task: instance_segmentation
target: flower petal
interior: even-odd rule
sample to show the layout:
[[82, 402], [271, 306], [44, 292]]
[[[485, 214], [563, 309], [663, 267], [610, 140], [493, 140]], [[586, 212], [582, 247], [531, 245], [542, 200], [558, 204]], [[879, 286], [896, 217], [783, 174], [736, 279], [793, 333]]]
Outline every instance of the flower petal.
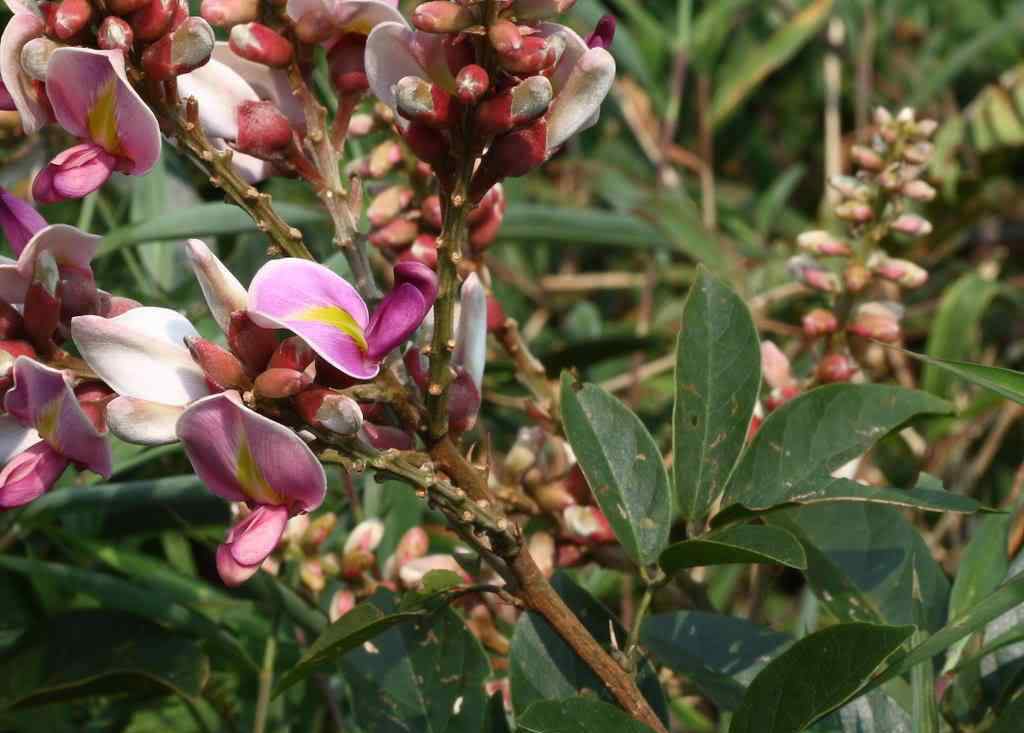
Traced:
[[22, 47], [31, 39], [42, 36], [44, 25], [42, 19], [31, 13], [18, 12], [7, 22], [0, 40], [0, 77], [18, 110], [22, 127], [26, 135], [36, 132], [52, 119], [47, 101], [41, 96], [36, 85], [22, 70], [20, 60]]
[[168, 309], [141, 306], [114, 318], [106, 319], [96, 316], [82, 316], [72, 319], [71, 327], [72, 337], [87, 363], [118, 394], [171, 405], [185, 405], [210, 393], [202, 369], [196, 365], [184, 344], [184, 337], [200, 335], [182, 315]]
[[198, 104], [200, 124], [208, 136], [233, 141], [238, 137], [237, 109], [243, 103], [249, 101], [259, 101], [259, 97], [254, 89], [235, 71], [220, 61], [212, 59], [203, 66], [189, 73], [176, 78], [180, 98], [184, 100], [190, 97], [195, 98]]
[[437, 294], [437, 277], [431, 268], [418, 262], [401, 262], [394, 267], [395, 284], [392, 290], [377, 307], [366, 330], [367, 356], [372, 360], [379, 360], [403, 342], [417, 329], [432, 306]]
[[177, 432], [197, 474], [212, 492], [229, 500], [283, 506], [293, 511], [308, 511], [319, 506], [325, 496], [326, 480], [322, 466], [304, 442], [291, 430], [239, 404], [236, 395], [223, 393], [199, 400], [185, 411], [178, 423]]
[[2, 415], [0, 419], [0, 463], [6, 462], [13, 456], [41, 440], [40, 436], [34, 429], [25, 427], [16, 419], [9, 415]]
[[453, 365], [464, 367], [478, 393], [482, 393], [481, 387], [486, 358], [487, 330], [487, 301], [486, 292], [476, 273], [472, 273], [464, 282], [461, 289], [459, 318], [456, 334], [456, 349], [453, 355]]
[[47, 226], [35, 234], [28, 242], [19, 258], [17, 268], [21, 277], [29, 281], [35, 269], [36, 259], [41, 252], [48, 252], [61, 267], [70, 267], [88, 270], [97, 251], [102, 237], [86, 233], [70, 225], [57, 224]]
[[161, 141], [159, 126], [153, 113], [126, 80], [122, 51], [104, 51], [79, 47], [62, 47], [53, 52], [47, 67], [47, 93], [59, 124], [73, 134], [102, 146], [110, 154], [131, 162], [127, 172], [137, 175], [147, 172], [159, 158]]
[[199, 283], [208, 307], [221, 329], [226, 333], [229, 326], [231, 314], [236, 311], [246, 309], [248, 298], [247, 291], [235, 277], [200, 239], [189, 239], [186, 244], [186, 251], [193, 271]]
[[367, 78], [371, 91], [379, 100], [392, 109], [396, 109], [396, 99], [393, 88], [399, 80], [407, 76], [429, 79], [429, 75], [413, 53], [412, 46], [416, 33], [401, 22], [387, 22], [376, 26], [368, 37], [366, 46], [365, 63]]
[[286, 258], [266, 263], [256, 275], [249, 288], [249, 314], [255, 323], [266, 328], [280, 327], [290, 329], [305, 340], [313, 350], [335, 367], [350, 376], [359, 379], [373, 378], [378, 370], [378, 364], [366, 358], [366, 328], [369, 320], [365, 302], [348, 282], [324, 266], [305, 260]]
[[281, 506], [259, 506], [250, 515], [231, 530], [227, 544], [235, 561], [244, 566], [259, 565], [276, 547], [283, 533], [289, 517], [288, 508]]
[[212, 60], [226, 66], [242, 78], [260, 98], [272, 101], [295, 128], [301, 132], [305, 131], [305, 115], [301, 104], [292, 92], [291, 84], [285, 71], [249, 61], [238, 56], [231, 50], [228, 42], [217, 42], [212, 55]]
[[90, 143], [84, 143], [68, 149], [57, 155], [35, 178], [32, 189], [33, 198], [42, 203], [54, 203], [68, 199], [80, 199], [102, 186], [109, 178], [117, 166], [117, 159], [98, 146]]
[[10, 304], [23, 304], [29, 287], [29, 282], [22, 277], [19, 272], [16, 264], [4, 264], [0, 266], [0, 298]]
[[549, 154], [571, 137], [595, 123], [602, 103], [612, 87], [616, 71], [616, 64], [611, 54], [603, 48], [588, 49], [575, 65], [564, 86], [554, 99], [547, 116], [548, 127], [547, 146]]
[[333, 20], [341, 33], [357, 33], [368, 36], [376, 26], [386, 22], [396, 22], [406, 25], [404, 17], [397, 9], [397, 0], [390, 2], [383, 2], [379, 0], [328, 0], [327, 5]]
[[2, 188], [0, 188], [0, 225], [15, 255], [19, 256], [31, 238], [39, 231], [47, 226], [45, 219], [30, 205]]
[[261, 564], [247, 565], [241, 565], [233, 557], [229, 545], [221, 544], [216, 551], [216, 564], [218, 573], [225, 584], [232, 587], [240, 585], [249, 579], [259, 571]]
[[162, 404], [132, 397], [119, 396], [107, 404], [106, 418], [109, 430], [120, 439], [130, 443], [142, 445], [159, 445], [177, 442], [176, 426], [178, 420], [184, 411], [184, 407]]
[[555, 23], [546, 22], [539, 25], [539, 36], [546, 38], [557, 36], [564, 44], [564, 48], [555, 65], [548, 75], [554, 96], [558, 95], [564, 87], [576, 65], [589, 48], [585, 40], [571, 28]]
[[12, 458], [0, 472], [0, 510], [25, 505], [42, 495], [46, 491], [60, 478], [68, 464], [68, 459], [56, 452], [44, 441], [40, 441]]

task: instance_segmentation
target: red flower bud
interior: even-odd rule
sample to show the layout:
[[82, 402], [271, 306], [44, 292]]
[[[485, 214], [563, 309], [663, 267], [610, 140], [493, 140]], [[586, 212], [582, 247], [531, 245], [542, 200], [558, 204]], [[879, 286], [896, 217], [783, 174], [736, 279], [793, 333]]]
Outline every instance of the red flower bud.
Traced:
[[178, 6], [177, 0], [151, 0], [148, 4], [132, 13], [128, 20], [134, 32], [135, 39], [141, 41], [155, 41], [168, 31]]
[[210, 341], [197, 337], [186, 337], [185, 343], [195, 361], [203, 371], [210, 383], [216, 388], [221, 390], [234, 389], [242, 390], [249, 389], [253, 383], [246, 373], [245, 368], [236, 356], [222, 347]]
[[497, 182], [506, 177], [516, 177], [524, 175], [544, 162], [546, 155], [547, 128], [546, 121], [542, 118], [529, 126], [509, 133], [496, 139], [484, 157], [472, 181], [470, 196], [472, 201], [479, 201]]
[[92, 17], [93, 9], [88, 0], [63, 0], [54, 12], [52, 21], [55, 35], [60, 40], [66, 41], [74, 37], [87, 27]]
[[542, 116], [549, 108], [554, 93], [550, 82], [545, 76], [532, 76], [504, 93], [483, 102], [477, 109], [477, 124], [482, 133], [489, 136], [496, 135], [528, 123]]
[[451, 97], [439, 86], [415, 76], [408, 76], [399, 80], [395, 87], [396, 103], [399, 114], [412, 121], [438, 128], [447, 127], [451, 122]]
[[256, 379], [254, 385], [255, 392], [260, 395], [272, 399], [279, 399], [293, 396], [312, 385], [312, 377], [303, 372], [284, 368], [271, 368], [260, 374]]
[[815, 308], [803, 316], [802, 323], [804, 334], [809, 338], [816, 338], [834, 333], [838, 330], [838, 321], [834, 313], [823, 308]]
[[523, 37], [515, 23], [506, 19], [500, 19], [488, 27], [488, 39], [493, 48], [501, 55], [520, 50], [523, 45]]
[[119, 296], [112, 296], [108, 294], [100, 292], [98, 295], [98, 301], [97, 314], [105, 318], [113, 318], [135, 308], [141, 307], [142, 304], [132, 299]]
[[285, 369], [303, 371], [314, 361], [315, 354], [305, 341], [295, 335], [287, 338], [280, 343], [268, 362], [268, 369]]
[[232, 51], [237, 55], [250, 61], [273, 67], [284, 67], [291, 61], [293, 54], [293, 46], [288, 40], [270, 28], [260, 23], [253, 22], [234, 26], [231, 31], [229, 38], [229, 44]]
[[876, 302], [872, 302], [859, 305], [847, 326], [847, 331], [851, 334], [888, 343], [897, 342], [901, 337], [900, 319], [901, 315], [901, 309], [895, 306]]
[[200, 10], [200, 15], [212, 25], [227, 28], [242, 23], [254, 21], [259, 17], [259, 0], [203, 0]]
[[818, 365], [817, 374], [819, 380], [823, 383], [829, 383], [848, 382], [856, 372], [856, 366], [849, 357], [844, 354], [834, 353], [826, 355]]
[[197, 17], [188, 17], [178, 28], [146, 48], [142, 56], [142, 65], [148, 77], [156, 81], [165, 80], [191, 71], [202, 66], [208, 62], [214, 48], [215, 40], [213, 29], [204, 19]]
[[7, 302], [0, 299], [0, 339], [5, 340], [19, 338], [25, 336], [24, 323], [23, 318], [20, 312]]
[[467, 105], [472, 105], [477, 103], [490, 88], [490, 80], [485, 68], [475, 64], [470, 64], [460, 68], [455, 81], [456, 95], [460, 102]]
[[437, 241], [434, 235], [426, 234], [422, 234], [398, 257], [399, 261], [416, 261], [434, 269], [437, 263]]
[[450, 146], [449, 142], [442, 133], [424, 124], [414, 122], [404, 131], [404, 139], [414, 154], [421, 160], [431, 165], [441, 178], [443, 171], [449, 171], [451, 163], [449, 155], [450, 151]]
[[134, 40], [134, 33], [130, 25], [124, 19], [114, 16], [108, 16], [101, 23], [97, 33], [97, 45], [104, 50], [120, 50], [126, 53], [131, 50]]
[[396, 218], [374, 232], [369, 236], [370, 243], [379, 248], [392, 249], [400, 249], [409, 245], [415, 240], [419, 233], [418, 225], [414, 220], [403, 218]]
[[477, 17], [470, 7], [445, 0], [439, 0], [422, 3], [414, 11], [411, 18], [412, 25], [422, 31], [433, 33], [458, 33], [478, 23]]
[[107, 0], [106, 5], [107, 9], [112, 13], [119, 16], [127, 15], [145, 7], [152, 0]]
[[413, 440], [410, 434], [398, 428], [387, 426], [376, 425], [367, 421], [363, 426], [363, 434], [370, 445], [379, 450], [410, 450], [413, 446]]
[[504, 214], [500, 206], [491, 206], [483, 208], [479, 207], [476, 211], [483, 211], [483, 217], [470, 229], [469, 242], [474, 252], [483, 252], [496, 238], [501, 226]]
[[395, 140], [388, 140], [378, 145], [372, 150], [369, 158], [367, 174], [373, 178], [379, 178], [385, 175], [391, 171], [397, 163], [401, 162], [402, 158], [402, 151], [400, 146]]
[[170, 26], [170, 31], [173, 32], [182, 26], [187, 19], [191, 17], [190, 12], [189, 0], [177, 0], [177, 6], [172, 18]]
[[354, 400], [328, 389], [315, 387], [301, 392], [293, 397], [293, 402], [300, 417], [309, 425], [322, 428], [344, 435], [355, 435], [363, 426], [363, 417], [358, 405]]
[[291, 143], [293, 132], [289, 121], [271, 100], [251, 101], [242, 103], [237, 110], [238, 129], [237, 148], [241, 151], [265, 158], [281, 152]]
[[334, 45], [328, 56], [329, 73], [331, 82], [336, 90], [342, 94], [354, 94], [363, 92], [368, 89], [368, 83], [364, 61], [366, 41], [366, 36], [358, 33], [347, 33]]
[[242, 311], [236, 311], [231, 316], [227, 337], [230, 348], [246, 368], [249, 374], [257, 374], [263, 371], [271, 357], [278, 347], [278, 341], [275, 331], [258, 326], [250, 320], [247, 314]]
[[442, 209], [440, 199], [438, 195], [432, 195], [424, 200], [421, 209], [421, 214], [425, 223], [438, 230], [442, 230], [443, 222]]
[[515, 50], [498, 54], [500, 64], [507, 71], [513, 74], [525, 76], [538, 74], [555, 64], [560, 54], [561, 48], [560, 44], [549, 40], [557, 37], [553, 36], [548, 39], [538, 36], [525, 36], [523, 40], [521, 47]]
[[488, 295], [487, 300], [487, 329], [488, 333], [494, 333], [503, 328], [507, 318], [500, 301], [492, 295]]

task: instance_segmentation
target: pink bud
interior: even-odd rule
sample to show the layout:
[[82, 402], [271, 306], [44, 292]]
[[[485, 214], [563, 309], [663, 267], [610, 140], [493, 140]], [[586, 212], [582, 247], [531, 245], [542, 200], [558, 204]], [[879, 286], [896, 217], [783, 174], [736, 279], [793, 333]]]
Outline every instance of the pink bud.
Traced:
[[554, 538], [550, 533], [543, 531], [533, 532], [528, 541], [527, 548], [531, 556], [543, 575], [550, 578], [555, 568], [555, 554], [556, 548]]
[[489, 136], [496, 135], [533, 121], [546, 113], [552, 101], [553, 91], [550, 81], [545, 76], [531, 76], [510, 90], [489, 99], [478, 106], [477, 113], [477, 125], [482, 134]]
[[269, 329], [265, 329], [254, 324], [245, 312], [238, 311], [231, 314], [227, 336], [230, 349], [238, 358], [250, 374], [257, 374], [263, 371], [272, 355], [278, 347], [278, 340], [275, 332]]
[[313, 362], [315, 354], [301, 337], [291, 336], [281, 342], [272, 356], [268, 364], [268, 369], [283, 369], [299, 371], [303, 371]]
[[497, 52], [503, 54], [520, 50], [523, 45], [523, 38], [517, 25], [508, 19], [500, 19], [487, 28], [489, 43]]
[[421, 209], [421, 214], [424, 222], [435, 229], [441, 230], [443, 225], [441, 202], [439, 196], [433, 195], [424, 200]]
[[236, 55], [253, 62], [273, 67], [284, 67], [290, 62], [293, 56], [293, 47], [291, 42], [267, 26], [256, 22], [235, 25], [231, 30], [229, 41], [230, 48]]
[[400, 146], [395, 140], [388, 140], [378, 145], [372, 150], [369, 161], [369, 168], [368, 173], [371, 178], [379, 178], [390, 172], [402, 159], [402, 151]]
[[862, 223], [871, 220], [874, 216], [874, 210], [869, 206], [856, 200], [849, 200], [841, 203], [835, 207], [834, 212], [837, 217], [842, 220], [857, 223]]
[[456, 95], [460, 102], [466, 105], [474, 105], [486, 94], [490, 86], [489, 76], [484, 68], [475, 64], [470, 64], [461, 68], [456, 77], [455, 83]]
[[280, 399], [290, 397], [309, 387], [312, 383], [312, 377], [304, 372], [280, 368], [271, 368], [260, 374], [256, 379], [254, 385], [255, 392], [261, 396], [272, 399]]
[[821, 308], [814, 308], [802, 317], [802, 325], [804, 333], [808, 338], [817, 338], [834, 333], [838, 330], [838, 321], [834, 313], [828, 310]]
[[106, 5], [107, 9], [112, 13], [119, 16], [124, 16], [143, 8], [152, 0], [107, 0]]
[[379, 248], [388, 249], [401, 249], [408, 246], [415, 240], [419, 233], [418, 225], [414, 220], [406, 218], [396, 218], [372, 233], [369, 238], [370, 243]]
[[856, 372], [856, 366], [846, 354], [832, 353], [826, 355], [819, 364], [817, 370], [818, 379], [823, 383], [837, 383], [850, 381]]
[[362, 437], [372, 446], [378, 450], [411, 450], [414, 444], [413, 436], [401, 429], [392, 426], [380, 425], [369, 422], [363, 422]]
[[[911, 236], [926, 236], [931, 233], [933, 229], [931, 223], [927, 220], [920, 216], [915, 214], [902, 214], [894, 220], [891, 226], [893, 230]], [[916, 181], [911, 182], [926, 185], [923, 181]]]
[[761, 352], [762, 374], [766, 383], [774, 389], [783, 389], [796, 385], [792, 374], [789, 359], [772, 341], [765, 340], [761, 344]]
[[384, 524], [378, 519], [374, 518], [362, 521], [353, 528], [344, 545], [343, 553], [347, 554], [356, 550], [371, 552], [375, 551], [383, 537], [384, 531]]
[[134, 40], [134, 34], [129, 24], [124, 20], [116, 16], [107, 16], [101, 23], [97, 33], [97, 45], [104, 50], [120, 50], [126, 53], [131, 50]]
[[399, 261], [414, 261], [419, 262], [433, 269], [436, 269], [437, 259], [437, 239], [434, 235], [428, 234], [421, 234], [414, 241], [399, 257]]
[[469, 242], [473, 251], [479, 253], [487, 249], [496, 238], [502, 224], [504, 215], [502, 207], [497, 206], [491, 206], [483, 209], [483, 217], [475, 222], [470, 231]]
[[504, 327], [507, 318], [500, 302], [493, 295], [489, 295], [487, 301], [487, 327], [488, 333], [493, 333]]
[[341, 435], [353, 435], [358, 433], [363, 423], [362, 413], [357, 403], [350, 398], [327, 389], [314, 387], [297, 394], [293, 400], [299, 414], [308, 424], [326, 429]]
[[413, 190], [407, 186], [395, 185], [385, 189], [374, 197], [367, 211], [367, 216], [371, 224], [376, 227], [380, 227], [393, 219], [407, 207], [412, 201], [414, 194]]
[[545, 513], [558, 513], [578, 503], [575, 496], [568, 490], [563, 481], [557, 481], [532, 488], [531, 492], [538, 505]]
[[155, 81], [165, 80], [192, 71], [208, 62], [214, 48], [215, 38], [212, 28], [204, 19], [197, 17], [189, 17], [175, 30], [147, 48], [143, 53], [142, 60], [143, 67], [148, 77]]
[[151, 0], [148, 4], [132, 13], [128, 20], [134, 32], [135, 39], [141, 41], [155, 41], [166, 33], [169, 29], [174, 15], [177, 9], [177, 0]]
[[813, 254], [827, 256], [849, 256], [851, 251], [848, 245], [824, 230], [814, 230], [801, 233], [797, 238], [797, 244], [803, 251]]
[[77, 35], [89, 25], [94, 10], [88, 0], [62, 0], [55, 12], [53, 18], [53, 28], [58, 39], [66, 41]]
[[43, 440], [11, 458], [0, 472], [0, 510], [25, 505], [37, 498], [53, 486], [63, 473], [69, 461]]
[[554, 65], [558, 59], [561, 48], [558, 41], [553, 40], [558, 36], [546, 38], [535, 36], [524, 36], [521, 48], [505, 53], [499, 53], [499, 62], [504, 69], [512, 74], [525, 76], [538, 74]]
[[872, 149], [861, 145], [853, 145], [850, 150], [851, 156], [857, 165], [862, 168], [868, 170], [877, 171], [881, 170], [884, 165], [883, 159]]
[[911, 164], [920, 165], [927, 163], [934, 151], [934, 147], [931, 143], [925, 142], [920, 142], [913, 145], [907, 146], [903, 152], [903, 159]]
[[289, 121], [272, 101], [267, 100], [243, 102], [237, 109], [238, 130], [237, 147], [240, 151], [264, 158], [270, 157], [284, 150], [291, 143], [293, 132]]
[[412, 122], [405, 131], [403, 137], [416, 157], [430, 165], [441, 176], [442, 172], [450, 170], [451, 163], [450, 156], [450, 144], [443, 134], [422, 123]]
[[415, 8], [411, 18], [412, 25], [420, 30], [431, 33], [458, 33], [478, 23], [476, 15], [470, 7], [443, 0], [424, 2]]
[[409, 561], [424, 556], [428, 550], [430, 541], [427, 533], [422, 527], [416, 526], [406, 531], [401, 538], [395, 550], [394, 556], [399, 567]]
[[200, 15], [212, 25], [227, 28], [242, 23], [254, 21], [259, 17], [259, 0], [203, 0], [200, 10]]
[[834, 273], [825, 269], [813, 260], [802, 256], [789, 259], [787, 267], [792, 276], [813, 289], [825, 292], [834, 293], [840, 291], [840, 280]]
[[852, 293], [858, 293], [864, 290], [870, 282], [872, 278], [871, 272], [867, 268], [860, 264], [852, 264], [845, 269], [843, 273], [843, 280], [847, 290]]
[[189, 0], [177, 0], [177, 6], [172, 16], [172, 20], [170, 26], [170, 31], [173, 32], [183, 25], [185, 21], [192, 17], [189, 4]]
[[614, 39], [617, 24], [614, 16], [609, 14], [604, 14], [598, 22], [594, 30], [586, 40], [588, 48], [597, 48], [610, 49]]
[[235, 355], [211, 341], [197, 337], [185, 337], [185, 343], [195, 361], [203, 371], [207, 379], [212, 385], [221, 390], [234, 389], [243, 390], [248, 389], [253, 385], [242, 364]]
[[366, 36], [358, 33], [346, 33], [332, 48], [328, 56], [328, 61], [330, 78], [334, 88], [342, 94], [352, 94], [364, 92], [368, 89], [368, 84], [364, 61], [366, 41]]
[[399, 113], [408, 120], [439, 128], [447, 127], [451, 122], [451, 97], [439, 86], [415, 76], [408, 76], [399, 80], [395, 86], [396, 106]]
[[918, 179], [907, 182], [902, 189], [902, 193], [910, 199], [921, 202], [930, 202], [936, 197], [936, 190], [926, 182]]
[[606, 517], [598, 508], [591, 506], [581, 506], [577, 505], [566, 508], [563, 513], [563, 519], [569, 532], [577, 537], [590, 543], [606, 543], [615, 541], [615, 536]]
[[897, 307], [877, 302], [871, 302], [860, 305], [847, 325], [847, 331], [851, 334], [888, 343], [900, 341], [901, 335], [900, 323], [901, 310]]
[[408, 588], [414, 588], [418, 587], [427, 573], [434, 570], [444, 570], [456, 573], [461, 577], [468, 579], [465, 572], [452, 555], [444, 554], [435, 554], [413, 559], [403, 565], [399, 571], [399, 577], [404, 586]]
[[343, 589], [336, 591], [331, 600], [329, 608], [329, 620], [334, 623], [354, 608], [356, 604], [356, 600], [355, 596], [351, 591]]
[[869, 269], [880, 277], [897, 283], [906, 288], [918, 288], [928, 280], [928, 272], [923, 268], [905, 259], [890, 258], [882, 253], [875, 253], [868, 262]]

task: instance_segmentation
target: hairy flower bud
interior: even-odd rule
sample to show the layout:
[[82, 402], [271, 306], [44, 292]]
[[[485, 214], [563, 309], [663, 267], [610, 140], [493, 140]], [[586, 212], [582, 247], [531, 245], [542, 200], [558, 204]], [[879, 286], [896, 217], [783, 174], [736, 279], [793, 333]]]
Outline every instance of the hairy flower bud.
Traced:
[[849, 246], [825, 230], [812, 230], [801, 233], [797, 238], [797, 244], [803, 251], [813, 254], [827, 256], [841, 256], [845, 257], [851, 255], [851, 250]]
[[870, 270], [882, 278], [895, 282], [906, 288], [918, 288], [928, 280], [928, 272], [917, 264], [904, 259], [892, 258], [878, 251], [869, 260], [867, 265]]
[[199, 337], [190, 336], [185, 338], [185, 343], [193, 359], [203, 371], [208, 381], [217, 388], [223, 390], [234, 389], [243, 390], [251, 388], [252, 383], [239, 359], [233, 354], [215, 343]]
[[155, 41], [166, 33], [170, 28], [173, 18], [178, 6], [177, 0], [150, 0], [150, 2], [132, 13], [128, 19], [134, 33], [135, 39], [141, 41]]
[[293, 396], [307, 388], [313, 383], [312, 377], [304, 372], [283, 368], [270, 368], [259, 375], [255, 380], [254, 387], [255, 392], [261, 396], [271, 399], [281, 399]]
[[503, 54], [519, 50], [523, 44], [523, 37], [517, 25], [508, 19], [500, 19], [487, 28], [488, 39], [491, 45], [498, 53]]
[[20, 66], [26, 75], [35, 80], [45, 82], [48, 65], [51, 55], [61, 46], [48, 38], [41, 36], [30, 40], [23, 45], [20, 54]]
[[843, 281], [848, 291], [852, 293], [858, 293], [864, 290], [870, 282], [872, 278], [872, 273], [863, 265], [855, 263], [847, 267], [843, 273]]
[[371, 224], [376, 227], [380, 227], [392, 220], [408, 207], [414, 196], [413, 190], [407, 186], [395, 185], [385, 189], [374, 197], [367, 210], [367, 216]]
[[909, 163], [917, 165], [922, 165], [927, 163], [934, 151], [934, 147], [931, 143], [922, 141], [913, 145], [907, 146], [903, 152], [903, 159]]
[[787, 265], [787, 269], [793, 277], [813, 289], [834, 294], [840, 290], [840, 282], [838, 276], [826, 269], [810, 258], [803, 256], [799, 256], [790, 259]]
[[472, 105], [477, 103], [490, 88], [490, 79], [486, 69], [473, 63], [462, 67], [456, 76], [455, 83], [456, 95], [460, 102], [466, 105]]
[[853, 145], [850, 150], [851, 157], [858, 166], [866, 170], [877, 171], [881, 170], [884, 165], [884, 162], [880, 155], [870, 148], [862, 145]]
[[903, 312], [901, 306], [892, 303], [871, 302], [860, 305], [856, 310], [847, 325], [847, 331], [854, 335], [889, 343], [898, 342], [901, 336], [900, 320]]
[[408, 76], [399, 80], [395, 87], [397, 112], [407, 119], [437, 128], [447, 127], [451, 122], [451, 97], [439, 86], [415, 76]]
[[545, 118], [540, 118], [527, 127], [512, 131], [496, 139], [484, 157], [472, 181], [470, 196], [472, 201], [478, 201], [497, 183], [505, 177], [516, 177], [524, 175], [543, 163], [547, 156], [548, 127]]
[[589, 506], [570, 506], [563, 511], [563, 519], [568, 530], [578, 538], [593, 543], [605, 543], [615, 541], [615, 536], [605, 515], [597, 507]]
[[557, 35], [546, 38], [534, 35], [524, 37], [521, 45], [518, 49], [498, 54], [499, 63], [507, 71], [513, 74], [524, 76], [538, 74], [554, 65], [564, 49], [564, 41]]
[[270, 157], [284, 150], [291, 143], [293, 133], [290, 122], [274, 103], [268, 100], [243, 102], [237, 109], [238, 130], [237, 147], [240, 151], [264, 158]]
[[[893, 221], [891, 226], [893, 230], [910, 236], [920, 237], [926, 236], [932, 232], [932, 225], [927, 219], [915, 214], [902, 214]], [[921, 180], [914, 183], [923, 183]]]
[[449, 157], [450, 149], [450, 143], [440, 132], [424, 124], [417, 122], [412, 122], [404, 132], [403, 137], [416, 157], [430, 165], [440, 177], [450, 175], [451, 162]]
[[308, 424], [326, 429], [341, 435], [355, 435], [363, 426], [363, 416], [358, 404], [350, 398], [328, 389], [314, 387], [300, 393], [292, 399], [299, 414]]
[[86, 28], [92, 19], [93, 9], [88, 0], [62, 0], [54, 13], [52, 22], [54, 33], [60, 40], [67, 41], [73, 38]]
[[420, 30], [431, 33], [458, 33], [478, 23], [476, 15], [470, 7], [445, 0], [432, 0], [421, 4], [413, 11], [411, 19], [413, 26]]
[[818, 366], [816, 374], [819, 381], [823, 383], [837, 383], [850, 381], [857, 371], [857, 367], [849, 356], [839, 353], [831, 353], [824, 356]]
[[120, 50], [126, 54], [130, 51], [134, 42], [134, 32], [126, 21], [116, 16], [107, 16], [100, 25], [97, 34], [97, 45], [104, 50]]
[[804, 334], [809, 338], [817, 338], [834, 333], [838, 330], [838, 320], [833, 312], [822, 308], [815, 308], [804, 315], [802, 319], [802, 325]]
[[228, 28], [238, 24], [255, 21], [259, 16], [259, 0], [203, 0], [200, 9], [200, 15], [212, 25]]
[[343, 547], [343, 554], [348, 554], [354, 551], [361, 550], [367, 552], [374, 552], [383, 538], [385, 527], [381, 520], [373, 518], [364, 520], [354, 527], [347, 538]]
[[328, 611], [329, 619], [332, 623], [336, 622], [355, 607], [356, 603], [356, 599], [355, 594], [351, 591], [346, 589], [342, 589], [335, 592], [331, 600]]
[[503, 133], [533, 121], [547, 112], [553, 97], [553, 91], [550, 81], [545, 76], [532, 76], [511, 89], [480, 104], [477, 111], [478, 128], [484, 135], [491, 136]]
[[915, 201], [922, 202], [930, 202], [936, 197], [936, 190], [926, 182], [919, 179], [909, 181], [903, 186], [902, 191], [903, 195]]
[[213, 30], [207, 21], [198, 17], [189, 17], [178, 28], [147, 48], [142, 55], [142, 65], [148, 77], [155, 81], [165, 80], [195, 70], [208, 62], [214, 48], [215, 38]]
[[869, 197], [871, 193], [871, 189], [858, 179], [852, 176], [840, 175], [834, 175], [829, 180], [829, 185], [833, 188], [845, 198], [866, 201]]
[[268, 369], [281, 369], [303, 371], [314, 361], [315, 354], [302, 338], [292, 335], [281, 342], [269, 360]]
[[253, 62], [273, 67], [284, 67], [291, 61], [294, 51], [291, 42], [267, 26], [256, 22], [235, 25], [231, 30], [229, 41], [230, 48], [236, 55]]
[[871, 207], [861, 202], [854, 200], [847, 200], [837, 205], [834, 210], [835, 215], [840, 219], [848, 222], [861, 223], [871, 220], [874, 216], [874, 212]]
[[368, 89], [368, 82], [366, 74], [364, 58], [365, 54], [366, 36], [358, 33], [347, 33], [341, 37], [331, 50], [328, 56], [328, 65], [331, 82], [336, 90], [344, 95], [362, 93]]
[[227, 334], [228, 343], [231, 350], [238, 358], [246, 368], [249, 374], [258, 374], [263, 371], [271, 357], [278, 347], [278, 340], [274, 331], [257, 326], [244, 311], [239, 311], [231, 314]]

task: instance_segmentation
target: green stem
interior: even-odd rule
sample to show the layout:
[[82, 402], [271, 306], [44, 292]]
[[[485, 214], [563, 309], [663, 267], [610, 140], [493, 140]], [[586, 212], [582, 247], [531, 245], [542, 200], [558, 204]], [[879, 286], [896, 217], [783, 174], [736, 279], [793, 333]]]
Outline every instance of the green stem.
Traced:
[[630, 630], [625, 649], [625, 655], [632, 669], [636, 669], [635, 659], [638, 652], [638, 648], [642, 624], [650, 608], [654, 593], [654, 587], [649, 583], [645, 585], [645, 589], [635, 613], [632, 626]]
[[277, 622], [275, 618], [273, 629], [266, 642], [262, 667], [259, 677], [259, 687], [253, 727], [253, 733], [265, 733], [273, 680], [277, 641]]

